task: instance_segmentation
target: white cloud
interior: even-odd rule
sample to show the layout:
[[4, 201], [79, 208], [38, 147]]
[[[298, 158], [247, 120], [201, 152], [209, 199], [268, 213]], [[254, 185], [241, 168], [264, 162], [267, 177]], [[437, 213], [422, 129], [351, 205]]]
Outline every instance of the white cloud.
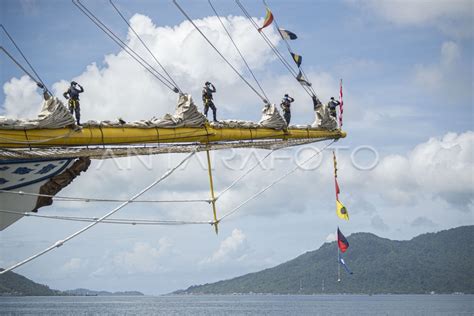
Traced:
[[60, 268], [61, 272], [66, 273], [72, 273], [77, 271], [86, 266], [88, 262], [86, 260], [79, 258], [71, 258]]
[[441, 51], [441, 63], [446, 66], [449, 66], [458, 61], [460, 57], [461, 52], [459, 47], [456, 43], [451, 41], [447, 41], [442, 44]]
[[162, 269], [160, 263], [161, 258], [170, 249], [171, 243], [165, 238], [159, 238], [158, 245], [154, 246], [146, 242], [136, 242], [131, 250], [118, 253], [113, 257], [112, 264], [114, 265], [113, 269], [130, 274], [141, 273], [147, 273], [156, 272]]
[[447, 41], [442, 44], [440, 52], [440, 58], [439, 62], [431, 65], [419, 64], [415, 66], [415, 81], [420, 87], [427, 88], [432, 91], [440, 90], [443, 93], [448, 93], [454, 90], [452, 88], [460, 85], [459, 78], [459, 62], [461, 55], [461, 48], [455, 42]]
[[397, 155], [391, 155], [383, 158], [371, 176], [378, 191], [386, 198], [396, 203], [409, 204], [420, 199], [421, 195], [426, 194], [435, 198], [439, 198], [460, 209], [467, 210], [473, 206], [474, 190], [474, 181], [473, 177], [474, 167], [474, 132], [470, 131], [462, 134], [449, 133], [440, 138], [433, 138], [417, 146], [405, 156]]
[[[361, 4], [387, 20], [396, 24], [401, 25], [429, 26], [433, 25], [450, 35], [458, 37], [472, 36], [473, 1], [469, 0], [435, 0], [437, 1], [423, 0], [414, 1], [408, 0], [391, 0], [387, 1], [373, 0], [363, 0]], [[360, 6], [360, 1], [349, 1]]]
[[237, 260], [237, 261], [245, 259], [246, 255], [246, 250], [248, 250], [248, 246], [246, 243], [246, 237], [244, 233], [239, 229], [234, 229], [229, 237], [228, 237], [221, 242], [218, 249], [209, 257], [201, 261], [202, 264], [217, 263], [221, 263], [226, 262], [230, 260]]
[[8, 82], [4, 84], [3, 89], [6, 97], [3, 106], [6, 116], [14, 118], [35, 118], [41, 109], [42, 97], [37, 92], [37, 86], [26, 74], [19, 79], [13, 78]]

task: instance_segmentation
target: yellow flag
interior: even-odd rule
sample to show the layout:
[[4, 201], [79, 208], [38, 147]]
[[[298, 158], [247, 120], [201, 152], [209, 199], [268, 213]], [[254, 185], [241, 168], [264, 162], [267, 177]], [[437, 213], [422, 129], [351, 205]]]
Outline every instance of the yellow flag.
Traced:
[[349, 220], [349, 216], [346, 207], [338, 200], [336, 200], [336, 212], [338, 217], [342, 219]]

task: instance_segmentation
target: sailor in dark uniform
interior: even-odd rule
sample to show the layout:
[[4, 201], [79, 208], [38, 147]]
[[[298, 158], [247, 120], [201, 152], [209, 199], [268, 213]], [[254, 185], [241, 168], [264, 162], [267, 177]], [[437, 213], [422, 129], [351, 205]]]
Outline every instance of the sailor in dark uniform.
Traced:
[[287, 125], [289, 125], [291, 118], [291, 111], [290, 106], [291, 108], [291, 103], [294, 102], [294, 98], [291, 97], [287, 94], [285, 94], [280, 105], [283, 111], [283, 115]]
[[211, 108], [213, 112], [213, 118], [214, 122], [217, 122], [216, 113], [217, 109], [213, 102], [213, 95], [216, 91], [216, 90], [215, 86], [211, 83], [210, 82], [206, 82], [203, 88], [202, 93], [202, 98], [204, 105], [204, 114], [207, 118], [208, 111], [210, 107]]
[[64, 97], [69, 100], [68, 102], [69, 110], [71, 114], [75, 114], [77, 125], [82, 125], [80, 122], [80, 111], [79, 94], [83, 92], [85, 92], [84, 91], [83, 87], [73, 80], [68, 90], [63, 94]]

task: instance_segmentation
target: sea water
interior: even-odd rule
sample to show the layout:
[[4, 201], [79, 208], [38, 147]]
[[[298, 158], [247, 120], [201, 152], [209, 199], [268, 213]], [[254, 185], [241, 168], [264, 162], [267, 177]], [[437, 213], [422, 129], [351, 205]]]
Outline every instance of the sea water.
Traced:
[[0, 315], [378, 315], [474, 315], [474, 295], [324, 295], [188, 295], [186, 296], [139, 296], [121, 297], [117, 296], [61, 297], [0, 297]]

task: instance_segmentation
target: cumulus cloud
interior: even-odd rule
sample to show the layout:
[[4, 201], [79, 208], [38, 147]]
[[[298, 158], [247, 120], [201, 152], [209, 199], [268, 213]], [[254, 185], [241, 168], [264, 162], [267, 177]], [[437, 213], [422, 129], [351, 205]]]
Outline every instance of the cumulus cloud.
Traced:
[[452, 92], [459, 90], [458, 86], [461, 85], [463, 88], [466, 84], [459, 80], [459, 74], [464, 72], [461, 71], [462, 66], [460, 65], [461, 49], [459, 45], [452, 41], [447, 41], [442, 44], [440, 51], [440, 59], [438, 63], [430, 64], [419, 64], [415, 66], [415, 72], [414, 79], [416, 83], [421, 87], [429, 89], [431, 91], [436, 91], [438, 90], [443, 93], [452, 94], [457, 94]]
[[[434, 25], [444, 32], [450, 35], [460, 37], [472, 36], [473, 3], [469, 0], [443, 0], [431, 1], [423, 0], [419, 1], [401, 0], [382, 1], [374, 0], [363, 0], [361, 4], [383, 18], [398, 25], [419, 26], [427, 25], [430, 26]], [[350, 1], [351, 2], [360, 4], [360, 2]]]
[[217, 263], [221, 263], [233, 260], [242, 261], [246, 256], [246, 250], [248, 250], [248, 247], [245, 234], [239, 229], [235, 228], [232, 232], [230, 236], [223, 240], [220, 244], [218, 249], [209, 257], [201, 261], [201, 264]]
[[18, 79], [13, 77], [11, 80], [4, 84], [3, 89], [6, 97], [3, 106], [6, 116], [17, 118], [33, 118], [38, 114], [41, 108], [42, 97], [38, 93], [36, 84], [26, 75]]
[[416, 147], [405, 156], [397, 155], [390, 155], [382, 159], [380, 163], [374, 171], [372, 177], [379, 189], [383, 186], [382, 190], [378, 189], [387, 199], [397, 203], [410, 204], [419, 199], [421, 194], [427, 194], [440, 199], [459, 209], [468, 210], [473, 207], [474, 187], [473, 171], [474, 167], [474, 132], [470, 131], [463, 134], [449, 133], [440, 138], [432, 138]]
[[159, 238], [158, 245], [154, 246], [146, 242], [136, 242], [130, 250], [120, 252], [115, 255], [112, 260], [112, 263], [117, 271], [123, 271], [128, 274], [157, 272], [161, 269], [160, 260], [163, 255], [167, 253], [171, 245], [170, 241], [166, 238]]
[[441, 64], [448, 66], [452, 65], [453, 64], [459, 60], [460, 54], [460, 48], [455, 42], [451, 41], [447, 41], [442, 44], [441, 51]]
[[80, 258], [71, 258], [60, 268], [61, 272], [68, 273], [73, 273], [79, 270], [87, 265], [88, 261]]

